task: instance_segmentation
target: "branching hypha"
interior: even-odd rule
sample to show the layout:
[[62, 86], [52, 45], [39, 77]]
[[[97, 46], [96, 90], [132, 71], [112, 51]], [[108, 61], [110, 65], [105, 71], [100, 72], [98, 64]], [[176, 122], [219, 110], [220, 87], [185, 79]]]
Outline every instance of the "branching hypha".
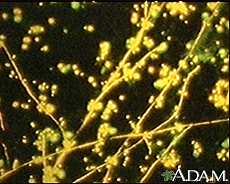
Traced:
[[111, 3], [68, 2], [10, 3], [0, 3], [1, 18], [0, 23], [0, 133], [1, 150], [0, 157], [0, 182], [41, 182], [45, 183], [56, 182], [76, 183], [81, 182], [142, 182], [164, 183], [162, 173], [167, 170], [176, 170], [180, 165], [182, 169], [229, 171], [229, 133], [228, 129], [229, 93], [229, 14], [228, 3], [219, 2], [201, 3], [169, 2]]

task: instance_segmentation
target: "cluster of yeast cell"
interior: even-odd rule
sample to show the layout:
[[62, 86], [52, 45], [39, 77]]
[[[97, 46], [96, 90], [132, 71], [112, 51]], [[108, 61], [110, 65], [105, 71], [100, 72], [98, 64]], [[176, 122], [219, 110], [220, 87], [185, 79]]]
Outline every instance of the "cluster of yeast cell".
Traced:
[[[149, 50], [150, 50], [155, 46], [155, 42], [154, 39], [149, 36], [144, 36], [143, 38], [142, 45], [148, 49]], [[131, 49], [135, 47], [137, 43], [137, 37], [130, 37], [130, 38], [126, 40], [126, 47], [127, 49]], [[136, 47], [136, 49], [131, 53], [135, 54], [139, 52], [140, 52], [140, 47]]]
[[94, 99], [91, 99], [88, 104], [87, 109], [90, 113], [90, 111], [95, 112], [101, 112], [99, 111], [103, 110], [104, 107], [102, 102], [99, 101], [99, 102]]
[[8, 13], [6, 12], [2, 13], [1, 18], [5, 21], [12, 20], [16, 23], [21, 23], [23, 19], [23, 10], [21, 8], [17, 7], [14, 8], [12, 13]]
[[129, 148], [130, 144], [129, 141], [125, 141], [124, 145], [126, 149], [125, 148], [123, 154], [124, 158], [122, 164], [122, 166], [128, 168], [126, 167], [130, 166], [131, 158], [130, 154], [131, 152]]
[[[28, 31], [28, 35], [25, 35], [22, 40], [22, 42], [21, 49], [25, 51], [28, 51], [29, 50], [32, 43], [40, 43], [42, 39], [42, 36], [45, 32], [45, 27], [42, 25], [32, 25], [34, 26], [30, 26]], [[50, 46], [46, 44], [45, 45], [41, 45], [40, 47], [40, 51], [44, 53], [48, 53], [50, 50]]]
[[145, 29], [146, 30], [148, 30], [154, 27], [154, 23], [146, 18], [147, 15], [146, 14], [148, 8], [150, 9], [149, 12], [151, 16], [151, 18], [155, 19], [160, 16], [160, 12], [161, 8], [159, 3], [156, 2], [151, 4], [149, 8], [149, 4], [146, 2], [139, 4], [134, 4], [133, 7], [134, 11], [132, 13], [130, 18], [130, 22], [137, 27], [141, 27]]
[[40, 151], [45, 151], [47, 148], [47, 144], [48, 142], [55, 143], [59, 141], [61, 137], [59, 132], [56, 131], [48, 127], [46, 128], [45, 129], [41, 131], [37, 130], [36, 133], [37, 135], [38, 133], [38, 139], [33, 143], [37, 148]]
[[46, 165], [43, 169], [43, 174], [44, 172], [42, 179], [44, 183], [48, 183], [52, 182], [54, 183], [58, 183], [60, 179], [61, 180], [64, 179], [66, 177], [66, 173], [64, 169], [56, 167], [53, 167], [49, 165], [47, 167]]
[[[43, 163], [45, 167], [41, 170], [43, 171], [42, 181], [46, 183], [47, 182], [52, 182], [56, 183], [65, 178], [66, 177], [66, 173], [64, 169], [63, 168], [62, 164], [60, 164], [53, 166], [49, 164], [54, 160], [52, 156], [45, 158], [43, 156], [47, 156], [50, 151], [51, 151], [49, 146], [50, 144], [52, 145], [56, 144], [60, 141], [61, 137], [60, 133], [58, 131], [48, 127], [43, 130], [37, 130], [36, 133], [38, 137], [36, 140], [32, 145], [36, 146], [38, 151], [42, 152], [42, 156], [38, 155], [34, 156], [32, 156], [32, 160], [34, 164], [39, 164]], [[71, 138], [72, 140], [73, 134], [73, 133], [69, 131], [65, 131], [64, 134], [65, 138], [67, 138], [65, 143], [63, 140], [63, 145], [65, 148], [69, 148], [69, 142], [67, 147], [67, 141], [71, 142], [70, 141]], [[33, 183], [37, 180], [36, 179], [32, 174], [29, 179], [29, 183]], [[56, 152], [61, 151], [59, 147], [58, 146], [55, 150]], [[70, 143], [73, 144], [73, 142]]]
[[[169, 132], [173, 135], [174, 135], [181, 132], [184, 128], [184, 124], [183, 124], [180, 122], [176, 122], [174, 123], [175, 129], [174, 129]], [[175, 108], [175, 110], [176, 110], [176, 109]]]
[[224, 112], [228, 112], [229, 110], [229, 81], [224, 79], [219, 79], [221, 80], [218, 80], [213, 89], [212, 92], [209, 97], [209, 101], [214, 104], [215, 107], [224, 111]]
[[116, 134], [117, 133], [117, 129], [109, 124], [108, 122], [101, 124], [99, 128], [98, 127], [97, 136], [97, 142], [92, 150], [92, 151], [100, 156], [100, 157], [103, 156], [103, 148], [105, 144], [105, 143], [108, 138], [109, 137]]
[[[168, 11], [171, 16], [178, 16], [180, 20], [184, 20], [184, 23], [188, 24], [188, 20], [185, 20], [185, 18], [189, 16], [190, 13], [196, 10], [196, 7], [192, 5], [185, 2], [181, 2], [181, 1], [179, 2], [170, 2], [166, 3], [166, 7]], [[167, 14], [163, 15], [166, 16], [167, 16]]]
[[225, 17], [221, 17], [219, 21], [215, 26], [216, 30], [216, 32], [221, 34], [222, 33], [226, 32], [225, 31], [229, 30], [229, 20]]
[[175, 86], [179, 84], [181, 80], [181, 76], [180, 75], [177, 71], [176, 69], [171, 69], [171, 67], [170, 66], [166, 64], [162, 64], [160, 69], [159, 72], [159, 79], [158, 79], [153, 83], [155, 84], [153, 84], [156, 89], [161, 90], [173, 79], [171, 78], [175, 79], [172, 81], [172, 85]]
[[[124, 77], [126, 77], [123, 79], [127, 82], [131, 81], [133, 82], [140, 81], [142, 78], [140, 71], [142, 69], [147, 65], [147, 61], [143, 59], [137, 61], [135, 65], [132, 68], [131, 63], [127, 62], [127, 63], [123, 65], [122, 69]], [[165, 53], [168, 49], [168, 43], [166, 42], [161, 42], [159, 45], [154, 48], [154, 52], [151, 53], [150, 58], [154, 60], [159, 58], [159, 55]], [[143, 43], [144, 45], [146, 41], [150, 43], [151, 47], [150, 47], [151, 49], [154, 45], [153, 40], [150, 38], [145, 36], [144, 38], [143, 36]], [[151, 75], [153, 75], [155, 72], [155, 67], [151, 65], [148, 65], [147, 70], [147, 72]], [[126, 47], [128, 43], [126, 41]], [[146, 47], [148, 48], [147, 44]], [[129, 40], [130, 39], [126, 40], [129, 41]]]
[[193, 145], [193, 156], [196, 158], [200, 156], [203, 152], [203, 148], [200, 142], [194, 140], [190, 143]]
[[136, 54], [140, 52], [141, 50], [141, 45], [145, 46], [148, 50], [152, 49], [154, 47], [155, 43], [154, 39], [152, 37], [144, 35], [143, 33], [146, 31], [148, 31], [154, 27], [154, 24], [146, 13], [147, 9], [151, 8], [150, 14], [156, 14], [158, 17], [160, 14], [160, 10], [161, 10], [160, 6], [156, 3], [154, 3], [149, 7], [149, 4], [145, 2], [146, 3], [139, 4], [135, 4], [133, 5], [133, 9], [134, 9], [131, 15], [130, 22], [139, 28], [142, 28], [142, 32], [141, 30], [136, 36], [133, 36], [127, 39], [126, 42], [126, 48], [130, 50], [132, 50], [132, 54]]
[[221, 144], [222, 149], [218, 152], [217, 151], [216, 155], [219, 160], [225, 161], [228, 161], [229, 159], [229, 137], [225, 139]]
[[12, 102], [12, 107], [16, 109], [30, 110], [29, 109], [31, 108], [31, 104], [32, 100], [30, 99], [26, 100], [28, 101], [22, 101], [16, 100]]
[[111, 44], [109, 41], [102, 41], [99, 43], [99, 47], [98, 56], [96, 57], [96, 61], [101, 67], [101, 73], [102, 75], [110, 71], [114, 66], [113, 62], [112, 62], [110, 57], [109, 55], [111, 52], [112, 45]]
[[229, 159], [229, 149], [223, 149], [225, 148], [221, 149], [219, 152], [218, 151], [216, 155], [218, 159], [224, 161], [228, 161]]
[[[96, 114], [96, 112], [100, 112], [102, 111], [100, 118], [104, 121], [109, 121], [111, 118], [113, 114], [114, 113], [118, 113], [118, 107], [117, 103], [113, 100], [109, 100], [105, 106], [104, 107], [104, 103], [100, 101], [94, 100], [96, 99], [91, 99], [88, 104], [87, 107], [88, 112], [93, 112], [92, 116], [93, 118]], [[125, 97], [121, 96], [119, 97], [122, 99]]]
[[[221, 69], [222, 72], [224, 73], [228, 73], [229, 71], [229, 55], [223, 59], [223, 65]], [[225, 52], [225, 51], [224, 50], [224, 52]]]
[[175, 149], [172, 149], [167, 155], [163, 157], [161, 161], [165, 168], [172, 169], [176, 168], [176, 166], [177, 166], [181, 163], [181, 159], [180, 156]]
[[[2, 159], [0, 159], [0, 174], [2, 175], [8, 172], [9, 168], [9, 163]], [[10, 167], [12, 168], [10, 169], [14, 169], [12, 170], [16, 169], [21, 166], [21, 165], [20, 161], [16, 158], [17, 159], [14, 159]]]
[[[39, 44], [40, 48], [39, 48], [41, 52], [45, 53], [49, 53], [51, 49], [49, 44], [43, 44], [43, 45], [40, 43], [44, 42], [43, 37], [46, 33], [47, 32], [47, 28], [45, 25], [47, 24], [52, 27], [58, 24], [58, 21], [56, 17], [46, 17], [45, 23], [41, 24], [32, 24], [27, 30], [27, 34], [22, 38], [22, 42], [21, 47], [22, 51], [29, 51], [33, 43], [34, 44]], [[1, 15], [2, 20], [5, 21], [10, 21], [17, 24], [23, 24], [26, 20], [23, 9], [19, 7], [15, 7], [12, 12], [3, 12]], [[86, 4], [92, 4], [90, 3], [85, 3], [87, 2], [82, 3], [78, 2], [71, 2], [69, 7], [76, 11], [80, 10], [82, 7], [83, 9]], [[63, 4], [61, 3], [50, 2], [50, 3], [39, 2], [38, 5], [39, 7], [44, 8], [47, 6], [52, 6], [56, 4], [59, 5]], [[93, 32], [95, 29], [93, 25], [85, 25], [83, 29], [88, 32]], [[1, 40], [5, 41], [7, 37], [6, 35], [0, 35], [0, 40]], [[69, 32], [67, 28], [63, 28], [63, 31], [66, 35]]]
[[119, 165], [119, 157], [115, 155], [111, 156], [107, 156], [106, 160], [105, 158], [106, 167], [108, 168], [115, 167]]
[[[37, 110], [42, 113], [49, 114], [53, 114], [55, 113], [57, 109], [56, 105], [55, 105], [51, 102], [53, 97], [56, 97], [58, 93], [58, 85], [54, 84], [50, 85], [46, 82], [44, 82], [40, 84], [37, 85], [37, 83], [39, 83], [35, 80], [31, 82], [36, 85], [38, 86], [37, 87], [39, 92], [38, 99], [37, 97], [38, 102], [36, 106]], [[31, 108], [31, 106], [33, 106], [32, 100], [31, 98], [26, 101], [24, 101], [14, 100], [12, 103], [12, 107], [16, 109], [30, 110]], [[34, 127], [33, 125], [32, 127]]]
[[[10, 72], [8, 76], [10, 79], [18, 79], [18, 77], [16, 73], [13, 69], [12, 65], [8, 62], [6, 62], [3, 67], [2, 65], [2, 68], [7, 68], [5, 69], [10, 70]], [[17, 56], [16, 55], [12, 55], [12, 59], [15, 59], [13, 60], [17, 59]]]
[[[43, 82], [36, 87], [38, 88], [40, 95], [39, 93], [38, 99], [40, 103], [36, 105], [37, 110], [42, 113], [43, 112], [47, 114], [54, 114], [56, 112], [57, 108], [54, 104], [50, 102], [50, 97], [55, 97], [57, 95], [58, 91], [58, 85], [54, 84], [53, 85], [49, 85], [47, 82]], [[33, 81], [34, 84], [38, 83], [36, 82], [38, 81]]]
[[[222, 64], [221, 71], [224, 75], [225, 74], [229, 73], [229, 49], [227, 48], [223, 48], [221, 47], [218, 51], [217, 55], [222, 62], [220, 63]], [[220, 41], [215, 41], [220, 44], [221, 44]], [[216, 60], [216, 59], [215, 57], [214, 64]]]
[[65, 63], [62, 61], [57, 64], [57, 68], [62, 74], [66, 74], [73, 73], [75, 76], [80, 77], [86, 80], [93, 88], [97, 88], [99, 87], [99, 83], [96, 77], [91, 75], [89, 75], [81, 70], [81, 69], [78, 64], [75, 64]]
[[[116, 135], [117, 133], [117, 128], [113, 127], [109, 122], [103, 122], [99, 127], [97, 131], [97, 138], [96, 143], [92, 149], [91, 151], [96, 154], [100, 157], [104, 157], [105, 153], [103, 152], [105, 151], [104, 149], [106, 142], [110, 136]], [[107, 156], [105, 159], [106, 167], [109, 168], [113, 167], [118, 165], [118, 156], [114, 155], [115, 156]], [[95, 169], [96, 169], [97, 166], [91, 163], [90, 158], [88, 157], [84, 157], [83, 160], [88, 165], [86, 168], [87, 172], [88, 171]], [[101, 168], [96, 171], [101, 172]]]
[[107, 103], [107, 104], [103, 112], [102, 111], [101, 119], [105, 121], [109, 121], [113, 113], [118, 113], [118, 107], [115, 101], [111, 100], [110, 99]]
[[99, 46], [100, 50], [99, 48], [99, 57], [98, 55], [96, 59], [99, 63], [100, 62], [106, 61], [106, 60], [108, 57], [110, 53], [111, 49], [111, 43], [107, 41], [104, 41], [100, 43]]
[[123, 71], [124, 76], [126, 76], [125, 79], [125, 81], [137, 81], [141, 80], [141, 76], [139, 72], [138, 72], [132, 68], [131, 67], [131, 63], [126, 63], [123, 67], [122, 69]]

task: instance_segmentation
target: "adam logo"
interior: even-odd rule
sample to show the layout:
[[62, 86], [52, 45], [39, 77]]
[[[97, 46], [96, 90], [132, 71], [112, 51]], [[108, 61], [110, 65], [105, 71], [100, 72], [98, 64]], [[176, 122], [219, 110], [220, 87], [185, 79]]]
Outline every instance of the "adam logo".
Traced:
[[[177, 170], [175, 173], [172, 171], [168, 171], [168, 170], [161, 175], [164, 177], [164, 181], [170, 181], [168, 180], [175, 181], [177, 179], [181, 179], [183, 181], [200, 181], [205, 178], [206, 182], [212, 182], [216, 181], [219, 182], [223, 181], [226, 182], [229, 180], [226, 177], [226, 172], [224, 169], [218, 177], [217, 173], [213, 170], [211, 171], [211, 175], [208, 175], [206, 171], [204, 169], [201, 174], [198, 171], [194, 170], [188, 170], [187, 173], [187, 177], [186, 179], [180, 168], [179, 166]], [[212, 177], [209, 177], [210, 176]]]
[[167, 171], [163, 173], [162, 176], [164, 176], [164, 181], [168, 181], [173, 179], [174, 172], [172, 171], [165, 170]]

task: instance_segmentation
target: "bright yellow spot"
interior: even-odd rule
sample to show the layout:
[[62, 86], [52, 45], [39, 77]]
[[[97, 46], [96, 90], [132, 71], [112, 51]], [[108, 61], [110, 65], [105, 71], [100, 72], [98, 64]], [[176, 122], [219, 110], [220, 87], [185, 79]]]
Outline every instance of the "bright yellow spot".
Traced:
[[152, 75], [155, 73], [155, 67], [153, 66], [149, 66], [148, 68], [148, 72], [151, 76]]
[[26, 51], [29, 50], [29, 45], [27, 44], [22, 44], [21, 47], [21, 49]]
[[85, 75], [84, 71], [83, 73], [82, 71], [80, 74], [81, 77], [84, 77]]
[[14, 18], [14, 22], [19, 23], [22, 21], [23, 17], [21, 14], [17, 14], [19, 15], [15, 15]]
[[63, 28], [63, 32], [66, 34], [68, 34], [69, 30], [67, 28]]
[[2, 13], [2, 16], [3, 20], [7, 20], [9, 17], [10, 16], [6, 13]]
[[35, 123], [34, 121], [30, 123], [30, 126], [35, 129], [37, 126], [36, 121]]
[[15, 100], [12, 104], [12, 107], [17, 108], [19, 108], [20, 104], [20, 102], [16, 101]]
[[79, 9], [81, 5], [80, 2], [71, 2], [71, 8], [77, 10]]
[[95, 79], [93, 76], [89, 76], [88, 78], [88, 82], [91, 83], [92, 83], [96, 80]]
[[25, 136], [23, 136], [22, 143], [27, 144], [29, 141], [27, 137]]
[[184, 15], [180, 15], [179, 18], [180, 20], [184, 20], [185, 19]]
[[166, 17], [169, 15], [167, 13], [163, 13], [163, 17], [167, 18]]
[[119, 95], [119, 100], [124, 101], [126, 99], [125, 95]]
[[104, 65], [107, 69], [111, 69], [113, 65], [111, 61], [106, 61]]
[[223, 33], [224, 31], [224, 27], [220, 25], [217, 25], [216, 27], [215, 25], [217, 33]]
[[40, 6], [44, 6], [44, 3], [43, 2], [39, 2], [38, 6], [39, 5]]
[[149, 98], [148, 103], [151, 103], [149, 104], [153, 103], [155, 98], [154, 95], [151, 95]]
[[131, 115], [127, 115], [124, 117], [128, 120], [132, 119], [131, 118]]
[[17, 15], [21, 15], [22, 13], [22, 9], [20, 8], [14, 8], [13, 11], [13, 13]]
[[52, 26], [56, 25], [56, 19], [54, 17], [50, 17], [49, 19], [48, 17], [48, 23]]
[[1, 40], [0, 44], [0, 48], [1, 48], [3, 43], [1, 42], [4, 41], [6, 38], [6, 36], [2, 34], [0, 36], [0, 42]]
[[24, 36], [22, 41], [24, 42], [22, 43], [29, 44], [32, 42], [32, 38], [29, 36], [25, 36], [25, 38]]
[[135, 81], [137, 81], [141, 80], [141, 76], [139, 72], [138, 74], [137, 72], [133, 74], [133, 77]]
[[36, 37], [34, 38], [35, 42], [40, 42], [41, 40], [41, 38], [40, 37]]
[[133, 7], [136, 11], [139, 11], [139, 5], [138, 4], [134, 4]]
[[162, 140], [158, 140], [156, 143], [156, 145], [161, 147], [162, 145], [163, 147], [163, 143], [164, 144]]
[[77, 70], [79, 69], [75, 70], [74, 69], [74, 74], [78, 76], [79, 74], [80, 76], [81, 70]]

